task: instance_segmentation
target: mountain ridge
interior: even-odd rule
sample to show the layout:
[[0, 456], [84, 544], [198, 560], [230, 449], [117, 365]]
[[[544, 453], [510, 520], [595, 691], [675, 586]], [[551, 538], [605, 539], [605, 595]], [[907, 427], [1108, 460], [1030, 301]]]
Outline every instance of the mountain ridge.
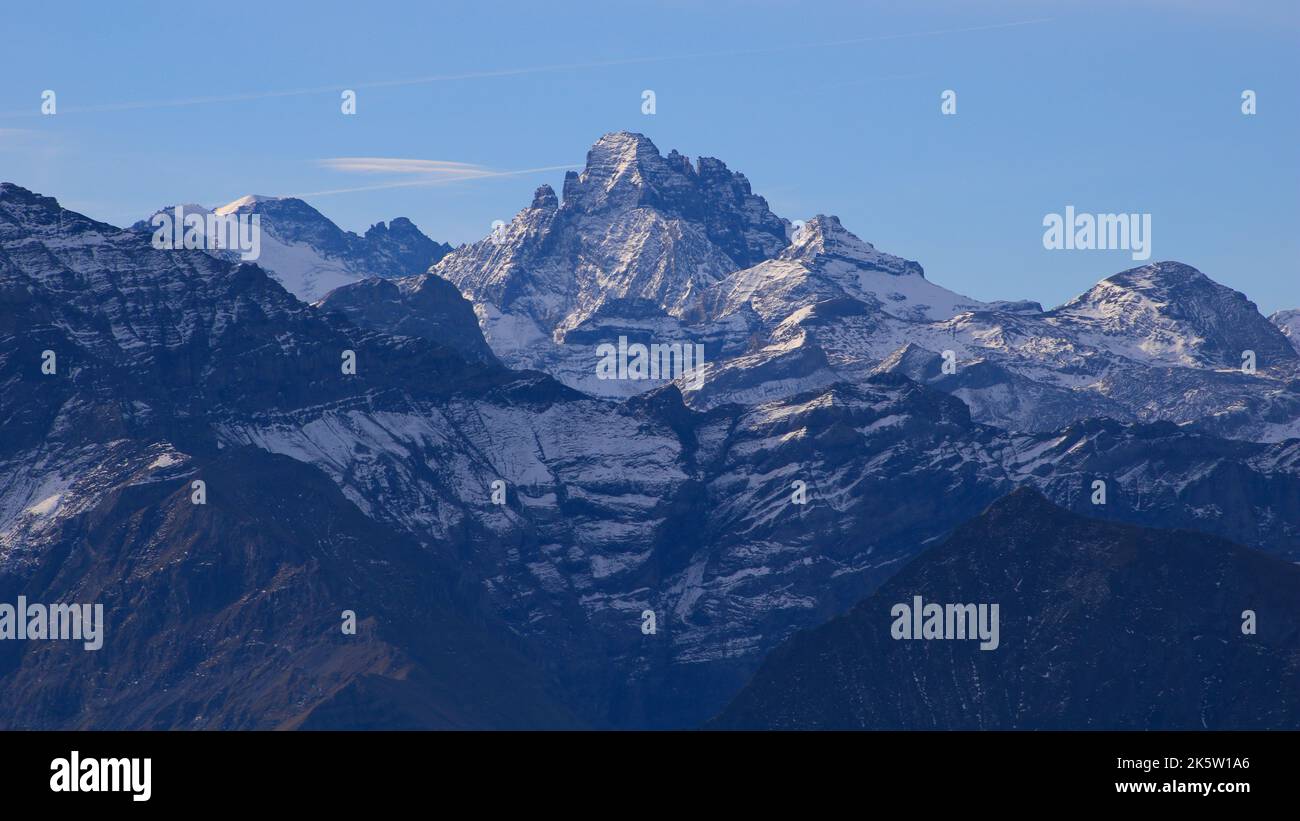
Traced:
[[[1254, 551], [1188, 531], [1160, 531], [1072, 516], [1024, 487], [1001, 499], [939, 544], [920, 554], [876, 593], [827, 625], [796, 635], [770, 655], [752, 681], [709, 726], [715, 729], [1284, 729], [1300, 725], [1300, 699], [1296, 699], [1294, 659], [1300, 656], [1300, 623], [1286, 603], [1300, 588], [1300, 568]], [[999, 604], [999, 646], [989, 651], [973, 640], [898, 640], [891, 622], [894, 602], [912, 603], [915, 595], [928, 602]], [[1247, 612], [1259, 618], [1258, 634], [1241, 629]]]
[[[153, 234], [154, 218], [161, 214], [173, 217], [178, 208], [183, 218], [192, 213], [204, 218], [210, 214], [230, 218], [256, 215], [260, 222], [262, 234], [257, 262], [292, 293], [306, 302], [318, 300], [336, 288], [371, 277], [399, 277], [419, 274], [452, 250], [450, 245], [433, 241], [404, 216], [374, 224], [362, 235], [342, 230], [315, 208], [299, 198], [248, 195], [212, 209], [194, 204], [166, 207], [130, 226], [131, 230]], [[237, 255], [229, 251], [213, 250], [214, 254], [230, 259]]]
[[[14, 342], [0, 347], [0, 566], [22, 578], [68, 544], [60, 530], [124, 487], [171, 478], [172, 464], [206, 464], [222, 450], [252, 448], [295, 460], [326, 477], [359, 512], [460, 571], [474, 594], [457, 604], [463, 617], [509, 633], [576, 721], [600, 727], [694, 727], [724, 707], [770, 649], [798, 629], [816, 626], [861, 600], [919, 551], [1020, 484], [1036, 486], [1055, 501], [1096, 517], [1212, 533], [1294, 560], [1299, 557], [1300, 442], [1228, 440], [1173, 423], [1099, 420], [1113, 405], [1082, 408], [1061, 386], [1023, 411], [1067, 420], [1051, 430], [1019, 431], [989, 425], [963, 392], [987, 391], [1013, 378], [1022, 392], [1044, 387], [998, 362], [966, 362], [949, 375], [935, 361], [961, 330], [994, 315], [1009, 333], [1037, 333], [1044, 321], [1028, 305], [972, 310], [882, 351], [906, 349], [883, 370], [871, 355], [850, 362], [854, 344], [897, 330], [931, 327], [873, 306], [935, 305], [936, 296], [890, 298], [900, 284], [930, 288], [901, 258], [874, 260], [899, 272], [869, 271], [858, 258], [844, 270], [796, 272], [793, 313], [760, 312], [746, 299], [701, 337], [729, 355], [695, 394], [669, 382], [633, 391], [620, 403], [582, 392], [553, 375], [483, 356], [484, 303], [473, 307], [440, 275], [369, 282], [304, 305], [256, 264], [235, 264], [200, 251], [157, 251], [140, 232], [124, 232], [62, 209], [51, 199], [0, 187], [0, 337]], [[690, 339], [699, 318], [646, 297], [608, 294], [575, 327], [560, 330], [562, 345], [591, 346], [621, 330], [639, 339]], [[547, 228], [562, 207], [552, 191], [540, 188], [531, 209], [505, 231], [523, 238], [473, 249], [500, 262], [550, 254], [561, 235]], [[360, 672], [337, 701], [302, 723], [341, 721], [342, 707], [391, 690]], [[57, 373], [40, 373], [43, 350], [58, 353]], [[1108, 486], [1106, 505], [1088, 502], [1097, 479]], [[645, 610], [658, 614], [658, 633], [641, 632]], [[339, 370], [343, 352], [356, 353], [354, 375]], [[1197, 385], [1216, 373], [1184, 368]], [[508, 276], [502, 294], [528, 284]], [[794, 501], [796, 481], [808, 491], [804, 504]], [[705, 229], [679, 229], [711, 244]]]
[[[1080, 295], [1049, 311], [1029, 300], [980, 302], [928, 281], [919, 263], [881, 252], [846, 229], [836, 217], [819, 215], [798, 226], [772, 213], [741, 174], [706, 156], [693, 163], [675, 150], [663, 155], [645, 135], [615, 131], [596, 140], [583, 171], [567, 173], [562, 198], [545, 185], [500, 233], [457, 249], [431, 268], [429, 274], [450, 281], [471, 301], [490, 348], [509, 367], [543, 370], [574, 389], [602, 398], [625, 399], [660, 383], [600, 379], [595, 371], [599, 346], [625, 337], [646, 342], [703, 344], [707, 361], [706, 390], [685, 394], [697, 406], [784, 396], [842, 379], [861, 380], [889, 365], [903, 348], [932, 352], [935, 363], [909, 371], [968, 403], [979, 420], [1011, 430], [1046, 432], [1100, 414], [1135, 423], [1162, 420], [1202, 427], [1222, 436], [1272, 442], [1300, 436], [1300, 398], [1291, 387], [1300, 377], [1300, 358], [1286, 336], [1244, 296], [1180, 262], [1155, 262], [1108, 276]], [[825, 361], [798, 378], [788, 376], [795, 360]], [[390, 331], [401, 320], [391, 317], [369, 327]], [[938, 367], [951, 355], [950, 371]]]

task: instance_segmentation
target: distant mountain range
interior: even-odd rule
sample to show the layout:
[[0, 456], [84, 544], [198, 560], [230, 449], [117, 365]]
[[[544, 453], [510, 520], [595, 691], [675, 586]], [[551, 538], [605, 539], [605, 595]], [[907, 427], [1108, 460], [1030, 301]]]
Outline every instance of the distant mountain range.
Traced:
[[[1208, 557], [1191, 564], [1193, 592], [1300, 561], [1300, 386], [1288, 316], [1265, 320], [1246, 298], [1180, 263], [1156, 263], [1116, 275], [1050, 312], [1031, 302], [979, 303], [929, 282], [918, 264], [880, 252], [828, 216], [797, 225], [775, 216], [742, 176], [716, 160], [662, 154], [642, 135], [605, 135], [559, 197], [545, 185], [502, 233], [451, 251], [400, 219], [358, 238], [296, 199], [248, 198], [219, 209], [262, 214], [263, 259], [151, 247], [148, 220], [122, 231], [11, 183], [0, 190], [0, 596], [105, 601], [109, 634], [100, 653], [0, 642], [0, 726], [191, 727], [319, 726], [694, 727], [724, 712], [775, 648], [857, 606], [1003, 496], [1028, 486], [1077, 516], [1193, 532], [1206, 557], [1230, 542], [1272, 555], [1230, 577]], [[704, 383], [599, 378], [600, 349], [625, 343], [704, 345]], [[1043, 725], [1080, 718], [1039, 702]], [[1125, 528], [1097, 525], [1096, 555]], [[338, 632], [341, 611], [357, 612], [358, 636]], [[207, 482], [208, 506], [191, 504], [193, 481]], [[1256, 372], [1242, 372], [1242, 351], [1254, 351]], [[1136, 585], [1126, 564], [1105, 571]], [[825, 701], [844, 695], [827, 679]]]
[[[692, 163], [674, 151], [665, 157], [641, 134], [615, 133], [601, 138], [590, 151], [584, 171], [566, 176], [562, 201], [545, 185], [503, 233], [457, 249], [432, 267], [430, 273], [454, 284], [473, 302], [488, 343], [507, 366], [545, 370], [566, 384], [593, 395], [622, 398], [654, 387], [646, 381], [598, 379], [595, 347], [623, 336], [633, 341], [688, 339], [702, 343], [710, 366], [706, 389], [686, 395], [691, 405], [706, 408], [729, 402], [754, 404], [893, 369], [959, 397], [980, 421], [1014, 430], [1049, 431], [1092, 417], [1191, 424], [1230, 438], [1275, 442], [1300, 435], [1300, 355], [1288, 337], [1295, 314], [1281, 311], [1270, 323], [1247, 298], [1179, 262], [1158, 262], [1111, 276], [1074, 300], [1049, 311], [1030, 301], [982, 303], [930, 283], [919, 264], [881, 252], [846, 230], [836, 217], [817, 216], [798, 228], [773, 214], [744, 178], [713, 158]], [[955, 373], [942, 370], [943, 352], [951, 351]], [[1253, 373], [1242, 371], [1249, 350]]]

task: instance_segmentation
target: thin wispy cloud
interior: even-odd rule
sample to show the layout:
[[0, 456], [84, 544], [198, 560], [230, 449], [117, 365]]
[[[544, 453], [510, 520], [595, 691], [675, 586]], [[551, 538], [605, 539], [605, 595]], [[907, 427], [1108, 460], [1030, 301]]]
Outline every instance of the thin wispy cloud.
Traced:
[[[582, 166], [575, 164], [568, 164], [515, 170], [495, 171], [473, 167], [474, 170], [460, 173], [419, 174], [416, 178], [369, 185], [300, 193], [288, 195], [301, 198], [402, 188], [435, 186], [476, 179], [509, 177], [574, 169]], [[396, 162], [422, 162], [417, 160], [399, 160]]]
[[[799, 50], [821, 49], [862, 44], [996, 30], [1050, 23], [1051, 18], [1036, 18], [987, 25], [857, 37], [817, 42], [793, 43], [759, 48], [637, 57], [597, 61], [442, 74], [411, 78], [355, 83], [340, 83], [327, 86], [162, 100], [126, 102], [78, 106], [60, 106], [60, 113], [91, 113], [201, 105], [331, 93], [337, 94], [341, 89], [368, 89], [409, 86], [451, 81], [519, 76], [537, 74], [689, 60], [767, 55]], [[32, 110], [0, 113], [0, 117], [41, 116], [34, 105]]]
[[439, 160], [369, 157], [343, 157], [318, 160], [318, 165], [333, 170], [348, 172], [441, 175], [456, 174], [468, 175], [490, 173], [491, 169], [467, 163]]

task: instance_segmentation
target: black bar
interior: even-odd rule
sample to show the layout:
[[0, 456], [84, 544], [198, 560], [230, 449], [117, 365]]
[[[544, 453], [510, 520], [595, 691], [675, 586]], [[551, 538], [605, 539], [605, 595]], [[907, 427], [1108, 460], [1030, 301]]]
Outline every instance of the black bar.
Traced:
[[[598, 808], [596, 798], [611, 791], [622, 794], [626, 805], [679, 807], [702, 789], [714, 800], [763, 803], [771, 799], [818, 801], [848, 795], [855, 806], [883, 811], [889, 798], [904, 798], [931, 806], [979, 799], [1001, 808], [1056, 806], [1150, 806], [1194, 800], [1214, 809], [1234, 808], [1255, 798], [1286, 801], [1293, 794], [1296, 733], [933, 732], [791, 733], [634, 732], [630, 733], [234, 732], [5, 733], [0, 758], [6, 795], [52, 808], [116, 807], [132, 811], [166, 808], [239, 809], [265, 806], [267, 799], [301, 808], [377, 807], [396, 801], [426, 802], [441, 813], [460, 801], [495, 806], [511, 803]], [[51, 762], [76, 750], [83, 768], [88, 758], [150, 758], [149, 800], [136, 801], [130, 792], [53, 792]], [[1208, 796], [1187, 789], [1188, 783], [1212, 785]], [[1135, 796], [1133, 789], [1155, 789], [1153, 794]]]

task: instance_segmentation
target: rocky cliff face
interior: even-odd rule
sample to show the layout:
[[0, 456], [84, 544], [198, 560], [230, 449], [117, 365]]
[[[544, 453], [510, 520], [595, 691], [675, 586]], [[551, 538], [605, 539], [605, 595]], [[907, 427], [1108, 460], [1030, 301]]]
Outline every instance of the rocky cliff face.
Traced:
[[[362, 513], [322, 473], [298, 461], [255, 450], [230, 450], [210, 458], [175, 455], [156, 447], [141, 455], [141, 464], [84, 514], [66, 518], [26, 568], [9, 565], [0, 574], [0, 593], [8, 603], [23, 595], [33, 602], [95, 602], [104, 605], [103, 648], [89, 653], [78, 642], [4, 642], [0, 647], [1, 725], [9, 729], [85, 729], [470, 728], [489, 726], [576, 727], [575, 718], [547, 695], [540, 674], [504, 636], [464, 616], [468, 604], [457, 600], [458, 571]], [[191, 479], [207, 482], [206, 504], [192, 504]], [[355, 636], [343, 633], [349, 612], [356, 622]]]
[[497, 361], [480, 332], [473, 309], [451, 284], [430, 273], [399, 282], [377, 278], [366, 280], [353, 287], [336, 289], [314, 306], [327, 313], [339, 313], [357, 326], [381, 329], [394, 336], [413, 336], [450, 347], [467, 360], [496, 365]]

